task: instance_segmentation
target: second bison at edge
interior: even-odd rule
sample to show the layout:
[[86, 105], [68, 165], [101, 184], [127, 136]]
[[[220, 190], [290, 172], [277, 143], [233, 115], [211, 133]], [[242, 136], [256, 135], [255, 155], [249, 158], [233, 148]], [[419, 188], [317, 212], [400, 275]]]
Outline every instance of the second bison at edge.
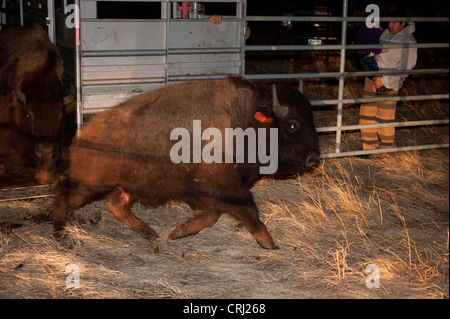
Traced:
[[257, 207], [250, 190], [261, 176], [259, 172], [260, 163], [191, 163], [173, 163], [169, 156], [171, 148], [177, 141], [170, 141], [170, 133], [175, 128], [186, 128], [192, 136], [193, 120], [200, 120], [205, 127], [215, 127], [223, 133], [226, 128], [278, 128], [278, 169], [274, 176], [295, 174], [305, 167], [311, 167], [319, 162], [319, 147], [310, 104], [302, 94], [287, 85], [268, 86], [254, 83], [235, 76], [219, 80], [188, 82], [172, 85], [134, 97], [112, 109], [98, 114], [82, 129], [80, 135], [71, 147], [69, 176], [55, 187], [54, 214], [54, 237], [63, 236], [67, 213], [88, 203], [107, 197], [106, 206], [116, 219], [127, 225], [147, 239], [157, 238], [157, 234], [152, 228], [133, 214], [131, 210], [132, 205], [137, 202], [156, 207], [170, 200], [185, 202], [202, 213], [183, 224], [178, 225], [169, 236], [172, 240], [193, 235], [205, 228], [213, 226], [223, 213], [228, 213], [247, 228], [261, 247], [268, 249], [277, 248], [265, 225], [260, 221]]

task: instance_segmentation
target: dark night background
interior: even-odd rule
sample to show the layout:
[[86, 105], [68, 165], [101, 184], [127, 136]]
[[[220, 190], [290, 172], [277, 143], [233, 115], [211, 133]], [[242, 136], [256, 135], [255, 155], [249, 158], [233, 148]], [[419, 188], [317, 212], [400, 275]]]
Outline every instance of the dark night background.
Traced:
[[[247, 16], [280, 16], [284, 15], [303, 16], [325, 15], [334, 16], [342, 16], [342, 1], [330, 0], [301, 1], [295, 0], [281, 0], [273, 2], [254, 0], [247, 0]], [[396, 10], [401, 9], [407, 17], [449, 17], [449, 2], [440, 0], [416, 2], [406, 1], [399, 1], [349, 0], [348, 5], [348, 16], [366, 16], [365, 9], [367, 5], [373, 3], [380, 6], [380, 16], [389, 16]], [[340, 37], [341, 23], [325, 23], [293, 22], [291, 31], [282, 27], [280, 22], [254, 22], [250, 21], [249, 25], [253, 34], [276, 33], [280, 34], [281, 41], [291, 37], [292, 43], [278, 43], [282, 44], [305, 44], [305, 39], [317, 36], [329, 37], [328, 42], [330, 44], [339, 42]], [[147, 3], [127, 1], [118, 2], [98, 1], [98, 18], [150, 19], [160, 19], [160, 3]], [[449, 31], [448, 23], [416, 22], [416, 37], [419, 42], [448, 42], [447, 35]], [[234, 15], [236, 11], [236, 3], [205, 3], [205, 14]], [[352, 43], [354, 30], [359, 27], [359, 23], [349, 23], [348, 36], [348, 43]], [[252, 44], [266, 44], [264, 43], [248, 43]]]

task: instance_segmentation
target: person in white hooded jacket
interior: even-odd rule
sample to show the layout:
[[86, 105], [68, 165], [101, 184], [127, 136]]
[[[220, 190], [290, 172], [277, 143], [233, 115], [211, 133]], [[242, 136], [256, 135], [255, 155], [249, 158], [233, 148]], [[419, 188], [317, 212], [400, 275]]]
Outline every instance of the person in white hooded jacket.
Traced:
[[[406, 46], [399, 48], [383, 48], [382, 52], [378, 54], [374, 57], [381, 71], [404, 70], [410, 70], [415, 67], [417, 60], [417, 48]], [[404, 80], [409, 74], [387, 74], [380, 77], [376, 77], [372, 80], [366, 77], [363, 97], [370, 97], [379, 96], [381, 87], [381, 95], [388, 96], [397, 96], [400, 89], [402, 88]], [[366, 124], [387, 123], [395, 120], [396, 106], [396, 101], [387, 101], [383, 102], [372, 102], [362, 104], [360, 108], [360, 124]], [[399, 21], [391, 21], [388, 25], [388, 29], [384, 31], [380, 38], [380, 44], [412, 44], [417, 43], [413, 35], [415, 31], [415, 27], [413, 22]], [[390, 148], [395, 147], [395, 127], [383, 127], [385, 128], [365, 129], [361, 129], [361, 137], [364, 150], [375, 149], [381, 146], [383, 148]]]
[[[417, 48], [407, 47], [402, 48], [384, 48], [381, 53], [377, 54], [374, 58], [377, 63], [380, 70], [410, 70], [415, 67], [417, 60]], [[415, 31], [415, 27], [414, 22], [406, 22], [390, 21], [387, 30], [380, 36], [380, 44], [412, 44], [417, 42], [413, 34]], [[382, 84], [387, 88], [397, 91], [403, 86], [403, 82], [407, 75], [408, 74], [403, 74], [399, 75], [385, 75], [378, 80], [375, 84], [376, 87]]]

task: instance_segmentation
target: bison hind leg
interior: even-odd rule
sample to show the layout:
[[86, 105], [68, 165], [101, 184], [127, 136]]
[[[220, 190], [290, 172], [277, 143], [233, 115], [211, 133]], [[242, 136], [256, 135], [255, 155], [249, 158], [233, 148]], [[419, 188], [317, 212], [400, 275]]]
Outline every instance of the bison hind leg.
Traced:
[[74, 210], [102, 197], [104, 193], [91, 190], [75, 183], [71, 183], [67, 178], [63, 180], [58, 182], [54, 190], [55, 197], [53, 203], [53, 225], [54, 229], [53, 234], [53, 238], [60, 239], [65, 235], [64, 231], [68, 212]]
[[139, 234], [146, 239], [150, 240], [154, 239], [158, 237], [158, 235], [153, 229], [140, 219], [138, 218], [132, 213], [131, 208], [134, 202], [131, 198], [131, 195], [123, 190], [121, 187], [118, 187], [107, 196], [106, 208], [110, 211], [117, 220], [128, 226]]

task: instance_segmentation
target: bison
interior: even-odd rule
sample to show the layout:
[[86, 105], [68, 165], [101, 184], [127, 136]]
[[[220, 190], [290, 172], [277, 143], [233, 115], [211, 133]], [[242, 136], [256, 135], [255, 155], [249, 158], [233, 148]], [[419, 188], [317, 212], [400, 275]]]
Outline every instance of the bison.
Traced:
[[[320, 161], [318, 140], [309, 101], [298, 91], [286, 85], [269, 86], [261, 83], [256, 84], [239, 77], [229, 77], [224, 79], [189, 82], [174, 84], [134, 97], [111, 109], [98, 114], [85, 125], [70, 149], [70, 165], [68, 176], [56, 185], [53, 207], [54, 238], [63, 238], [67, 213], [93, 201], [106, 197], [106, 206], [116, 219], [126, 224], [145, 238], [152, 239], [158, 236], [152, 228], [133, 214], [131, 210], [132, 205], [137, 202], [155, 207], [172, 200], [186, 202], [198, 213], [194, 218], [176, 227], [168, 237], [175, 239], [196, 234], [204, 228], [213, 226], [223, 213], [228, 213], [248, 229], [261, 247], [268, 249], [278, 248], [261, 220], [250, 189], [261, 176], [261, 161], [239, 160], [235, 158], [233, 162], [196, 160], [191, 159], [174, 161], [170, 154], [178, 140], [172, 136], [175, 129], [182, 128], [192, 136], [192, 143], [187, 143], [187, 148], [195, 144], [193, 128], [195, 121], [200, 120], [203, 127], [213, 128], [212, 132], [223, 132], [214, 136], [225, 136], [226, 128], [238, 128], [247, 133], [250, 129], [270, 129], [271, 134], [275, 133], [278, 153], [276, 176], [295, 174], [305, 167], [313, 166]], [[203, 135], [201, 141], [204, 153], [210, 137]], [[270, 142], [268, 135], [266, 141], [257, 140], [260, 147]], [[218, 143], [223, 146], [214, 152], [224, 152], [224, 143]], [[177, 152], [187, 149], [180, 147]], [[244, 144], [249, 144], [247, 137]]]
[[57, 48], [51, 43], [47, 33], [39, 26], [34, 24], [18, 28], [8, 28], [0, 31], [0, 156], [14, 162], [36, 167], [36, 180], [41, 183], [48, 183], [54, 181], [55, 168], [60, 156], [60, 140], [62, 119], [65, 113], [64, 106], [73, 101], [73, 93], [65, 94], [63, 84], [63, 61]]

